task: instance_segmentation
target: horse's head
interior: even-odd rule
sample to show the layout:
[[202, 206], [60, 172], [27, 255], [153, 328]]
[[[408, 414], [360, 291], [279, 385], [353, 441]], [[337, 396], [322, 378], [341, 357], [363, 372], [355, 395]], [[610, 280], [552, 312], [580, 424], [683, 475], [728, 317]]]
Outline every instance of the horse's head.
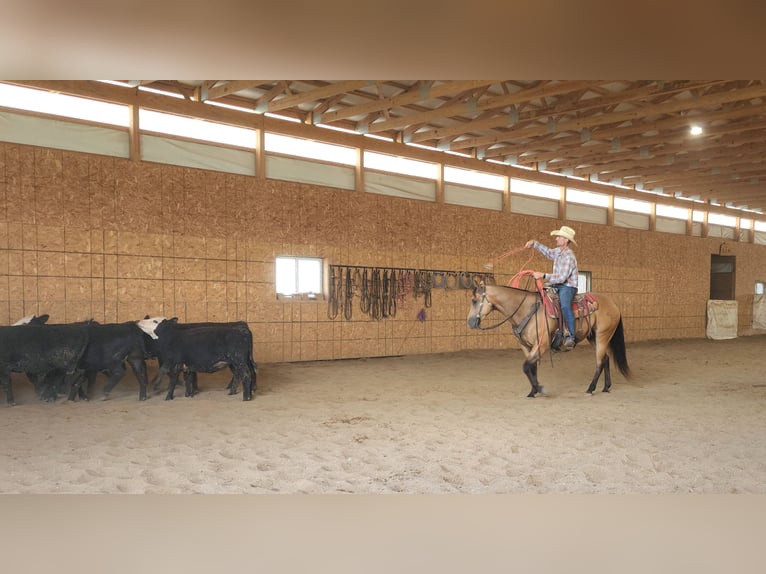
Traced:
[[486, 285], [481, 281], [477, 286], [475, 286], [472, 293], [471, 306], [467, 321], [469, 327], [473, 329], [480, 329], [481, 320], [494, 309], [494, 304], [487, 298]]

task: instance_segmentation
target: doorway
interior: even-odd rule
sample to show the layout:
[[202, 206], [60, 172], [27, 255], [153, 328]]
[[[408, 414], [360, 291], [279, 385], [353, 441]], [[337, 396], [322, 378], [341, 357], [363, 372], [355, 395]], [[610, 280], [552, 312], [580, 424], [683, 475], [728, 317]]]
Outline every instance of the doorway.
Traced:
[[711, 259], [710, 282], [710, 299], [721, 300], [735, 300], [735, 286], [736, 256], [728, 256], [712, 254]]

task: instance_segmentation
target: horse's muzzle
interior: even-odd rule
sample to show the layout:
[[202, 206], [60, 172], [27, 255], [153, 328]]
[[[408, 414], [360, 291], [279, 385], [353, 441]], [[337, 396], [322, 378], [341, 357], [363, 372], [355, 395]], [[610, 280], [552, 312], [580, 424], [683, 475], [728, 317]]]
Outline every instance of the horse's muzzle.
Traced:
[[480, 326], [481, 321], [481, 317], [478, 315], [470, 315], [467, 321], [469, 328], [474, 329], [478, 329]]

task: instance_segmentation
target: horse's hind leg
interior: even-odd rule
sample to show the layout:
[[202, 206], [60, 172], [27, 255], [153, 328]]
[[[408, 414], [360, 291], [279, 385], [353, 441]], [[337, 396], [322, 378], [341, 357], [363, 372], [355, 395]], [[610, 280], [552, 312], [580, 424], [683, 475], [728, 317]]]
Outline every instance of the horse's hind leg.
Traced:
[[543, 387], [539, 385], [539, 382], [537, 377], [538, 365], [536, 361], [532, 361], [526, 360], [523, 365], [523, 371], [528, 378], [531, 386], [531, 390], [527, 397], [530, 398], [534, 398], [537, 393], [544, 395]]
[[605, 355], [603, 362], [604, 382], [604, 386], [602, 392], [608, 393], [610, 389], [611, 385], [610, 362], [609, 355]]
[[608, 392], [611, 385], [611, 380], [609, 362], [609, 356], [605, 354], [596, 369], [593, 378], [586, 392], [592, 395], [597, 385], [599, 378], [603, 371], [605, 380], [605, 384], [603, 392]]

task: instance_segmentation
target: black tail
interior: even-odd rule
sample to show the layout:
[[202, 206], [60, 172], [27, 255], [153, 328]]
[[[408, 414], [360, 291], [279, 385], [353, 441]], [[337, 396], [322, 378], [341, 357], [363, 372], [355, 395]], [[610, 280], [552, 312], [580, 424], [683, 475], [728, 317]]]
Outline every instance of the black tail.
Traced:
[[627, 360], [625, 343], [622, 318], [620, 318], [618, 325], [609, 343], [613, 358], [619, 369], [625, 378], [630, 378], [631, 372]]

